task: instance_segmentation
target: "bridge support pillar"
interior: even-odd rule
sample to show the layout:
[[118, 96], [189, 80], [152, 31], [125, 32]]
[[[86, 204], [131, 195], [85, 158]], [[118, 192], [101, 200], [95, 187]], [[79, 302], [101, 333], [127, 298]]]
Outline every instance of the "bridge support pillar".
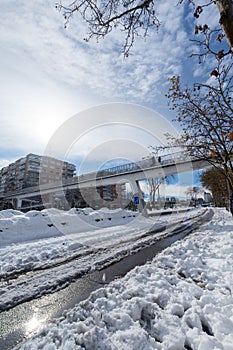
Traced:
[[15, 208], [16, 210], [21, 209], [22, 203], [22, 199], [17, 197], [15, 199]]
[[148, 213], [146, 208], [146, 204], [143, 197], [143, 193], [140, 187], [139, 181], [138, 180], [134, 180], [131, 184], [134, 195], [134, 197], [139, 197], [139, 200], [138, 209], [141, 214], [146, 217], [148, 216]]

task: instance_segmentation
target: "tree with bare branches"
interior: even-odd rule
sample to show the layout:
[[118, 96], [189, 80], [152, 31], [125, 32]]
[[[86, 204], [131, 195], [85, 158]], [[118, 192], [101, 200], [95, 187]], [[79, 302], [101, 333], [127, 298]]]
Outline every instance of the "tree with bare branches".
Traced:
[[[116, 28], [120, 29], [125, 35], [125, 42], [123, 46], [123, 51], [126, 57], [135, 41], [136, 37], [141, 36], [145, 37], [150, 29], [158, 29], [160, 24], [156, 9], [156, 0], [104, 0], [100, 1], [94, 0], [75, 0], [71, 3], [66, 0], [56, 3], [56, 8], [61, 11], [64, 17], [66, 27], [70, 20], [77, 15], [78, 20], [80, 16], [87, 23], [88, 31], [86, 41], [93, 37], [97, 39], [102, 38], [109, 34]], [[177, 2], [181, 5], [184, 3], [192, 3], [194, 10], [194, 16], [197, 20], [203, 11], [210, 6], [217, 6], [219, 13], [219, 28], [215, 28], [213, 32], [208, 26], [208, 24], [196, 25], [195, 30], [196, 34], [200, 32], [204, 34], [206, 42], [206, 49], [211, 50], [209, 45], [211, 36], [217, 33], [219, 40], [222, 41], [223, 37], [226, 37], [229, 47], [228, 51], [221, 54], [232, 53], [233, 43], [233, 2], [230, 0], [203, 0], [203, 5], [196, 6], [194, 0], [180, 0]]]
[[135, 36], [147, 36], [149, 28], [153, 27], [158, 28], [160, 23], [156, 15], [153, 1], [149, 0], [105, 0], [101, 1], [93, 0], [75, 0], [69, 5], [64, 5], [65, 1], [56, 4], [56, 8], [62, 11], [65, 21], [65, 28], [72, 17], [76, 14], [82, 17], [87, 24], [89, 32], [84, 40], [89, 41], [93, 36], [97, 39], [102, 38], [111, 33], [114, 29], [118, 28], [125, 33], [125, 42], [123, 46], [123, 51], [126, 57], [127, 56], [135, 40]]
[[171, 77], [171, 86], [167, 95], [170, 101], [171, 108], [177, 111], [177, 117], [173, 120], [179, 123], [182, 129], [182, 133], [179, 139], [170, 138], [170, 147], [185, 147], [190, 156], [205, 159], [224, 176], [228, 185], [230, 208], [233, 215], [233, 114], [233, 104], [232, 100], [233, 96], [233, 63], [225, 64], [223, 60], [218, 60], [217, 66], [210, 74], [210, 79], [205, 83], [196, 83], [191, 87], [184, 87], [181, 82], [179, 77]]
[[195, 6], [195, 0], [180, 0], [179, 3], [181, 4], [185, 2], [189, 2], [195, 7], [194, 16], [198, 20], [203, 11], [210, 6], [217, 6], [219, 14], [219, 25], [214, 29], [209, 28], [208, 24], [197, 24], [195, 27], [195, 34], [198, 34], [200, 32], [204, 34], [205, 38], [202, 43], [202, 48], [204, 47], [207, 51], [206, 53], [216, 53], [210, 46], [212, 36], [216, 37], [220, 43], [225, 36], [229, 45], [229, 49], [227, 52], [223, 52], [222, 55], [226, 55], [232, 53], [233, 45], [233, 4], [232, 0], [210, 0], [205, 2], [201, 5]]
[[166, 178], [164, 177], [160, 178], [156, 178], [148, 179], [149, 193], [150, 203], [153, 208], [155, 207], [156, 199], [156, 191], [157, 193], [158, 199], [159, 201], [160, 195], [160, 186], [166, 182]]

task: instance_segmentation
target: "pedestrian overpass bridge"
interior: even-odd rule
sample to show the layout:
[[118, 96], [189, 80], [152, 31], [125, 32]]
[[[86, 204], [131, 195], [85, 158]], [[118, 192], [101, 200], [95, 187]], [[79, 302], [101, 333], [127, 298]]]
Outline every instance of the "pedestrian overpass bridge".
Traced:
[[[139, 197], [140, 203], [143, 202], [143, 195], [140, 186], [140, 181], [147, 180], [154, 178], [163, 178], [170, 175], [193, 171], [209, 167], [210, 163], [204, 159], [192, 158], [192, 159], [183, 153], [175, 153], [158, 157], [152, 156], [137, 162], [125, 164], [77, 176], [67, 180], [58, 181], [53, 183], [43, 184], [34, 187], [30, 187], [2, 194], [2, 201], [6, 201], [14, 203], [14, 208], [20, 210], [22, 205], [22, 201], [25, 200], [30, 203], [33, 197], [40, 196], [43, 198], [46, 194], [57, 193], [64, 193], [64, 197], [67, 190], [78, 189], [82, 191], [82, 189], [93, 188], [104, 186], [129, 183], [133, 194]], [[139, 204], [139, 209], [142, 210], [142, 208]]]

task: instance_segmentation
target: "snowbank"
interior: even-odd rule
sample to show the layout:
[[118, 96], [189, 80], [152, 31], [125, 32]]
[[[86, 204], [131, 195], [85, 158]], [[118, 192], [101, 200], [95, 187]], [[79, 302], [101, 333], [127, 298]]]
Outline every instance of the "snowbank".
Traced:
[[30, 241], [51, 237], [58, 237], [64, 234], [92, 231], [100, 228], [118, 225], [123, 225], [137, 217], [138, 213], [122, 209], [110, 210], [106, 208], [96, 211], [90, 208], [80, 209], [72, 209], [67, 212], [52, 208], [39, 211], [30, 211], [25, 214], [19, 211], [13, 210], [4, 210], [0, 212], [0, 247], [15, 243]]
[[[118, 258], [121, 249], [132, 249], [130, 242], [140, 238], [153, 227], [163, 227], [178, 220], [186, 220], [198, 214], [199, 210], [167, 217], [145, 218], [137, 213], [120, 209], [112, 211], [105, 209], [94, 211], [90, 208], [80, 210], [72, 209], [68, 212], [60, 211], [56, 209], [52, 209], [41, 211], [31, 211], [25, 214], [11, 210], [1, 211], [0, 225], [2, 232], [0, 230], [0, 279], [4, 279], [22, 273], [47, 266], [52, 266], [65, 260], [74, 258], [88, 250], [106, 249], [106, 251], [104, 259], [114, 259], [114, 254]], [[1, 288], [1, 296], [0, 305], [4, 302], [5, 294], [7, 294], [7, 285]], [[91, 259], [85, 266], [88, 271], [90, 264], [95, 264]], [[111, 251], [111, 247], [116, 245], [120, 246], [115, 252]], [[12, 290], [7, 300], [12, 298]], [[30, 293], [30, 285], [26, 290]], [[81, 265], [84, 267], [84, 261]], [[156, 237], [160, 236], [159, 232]]]
[[20, 349], [26, 350], [41, 349], [51, 350], [60, 349], [65, 350], [82, 349], [91, 350], [95, 349], [108, 350], [118, 349], [127, 350], [148, 350], [152, 349], [175, 350], [187, 349], [200, 350], [232, 350], [233, 338], [233, 246], [233, 224], [232, 219], [225, 210], [217, 210], [211, 223], [205, 226], [196, 233], [182, 241], [178, 242], [162, 252], [151, 262], [141, 267], [137, 267], [124, 277], [95, 292], [86, 300], [73, 309], [67, 312], [65, 316], [49, 326], [38, 336], [21, 345]]

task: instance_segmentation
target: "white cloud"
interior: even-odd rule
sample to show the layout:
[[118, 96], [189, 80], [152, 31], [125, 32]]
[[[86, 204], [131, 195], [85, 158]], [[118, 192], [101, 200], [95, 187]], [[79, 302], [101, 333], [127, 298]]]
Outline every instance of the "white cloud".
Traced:
[[[3, 47], [16, 56], [19, 65], [24, 63], [19, 56], [27, 58], [28, 62], [34, 61], [35, 66], [51, 78], [63, 81], [75, 87], [86, 87], [112, 98], [127, 96], [129, 91], [129, 97], [143, 100], [151, 98], [151, 94], [147, 94], [157, 82], [162, 81], [170, 69], [170, 65], [182, 67], [181, 57], [184, 51], [186, 33], [181, 28], [183, 12], [182, 7], [173, 7], [167, 2], [157, 7], [160, 15], [162, 24], [159, 33], [151, 31], [148, 38], [144, 41], [139, 39], [132, 50], [132, 56], [125, 60], [114, 48], [120, 46], [119, 36], [122, 41], [122, 36], [118, 32], [96, 44], [94, 40], [87, 44], [82, 40], [84, 33], [83, 25], [74, 17], [66, 30], [62, 28], [63, 20], [61, 14], [55, 11], [51, 5], [44, 5], [43, 1], [37, 0], [30, 4], [26, 1], [21, 1], [20, 6], [12, 7], [2, 24], [5, 34], [3, 38]], [[139, 72], [139, 66], [147, 67]], [[175, 35], [178, 27], [179, 35]]]

